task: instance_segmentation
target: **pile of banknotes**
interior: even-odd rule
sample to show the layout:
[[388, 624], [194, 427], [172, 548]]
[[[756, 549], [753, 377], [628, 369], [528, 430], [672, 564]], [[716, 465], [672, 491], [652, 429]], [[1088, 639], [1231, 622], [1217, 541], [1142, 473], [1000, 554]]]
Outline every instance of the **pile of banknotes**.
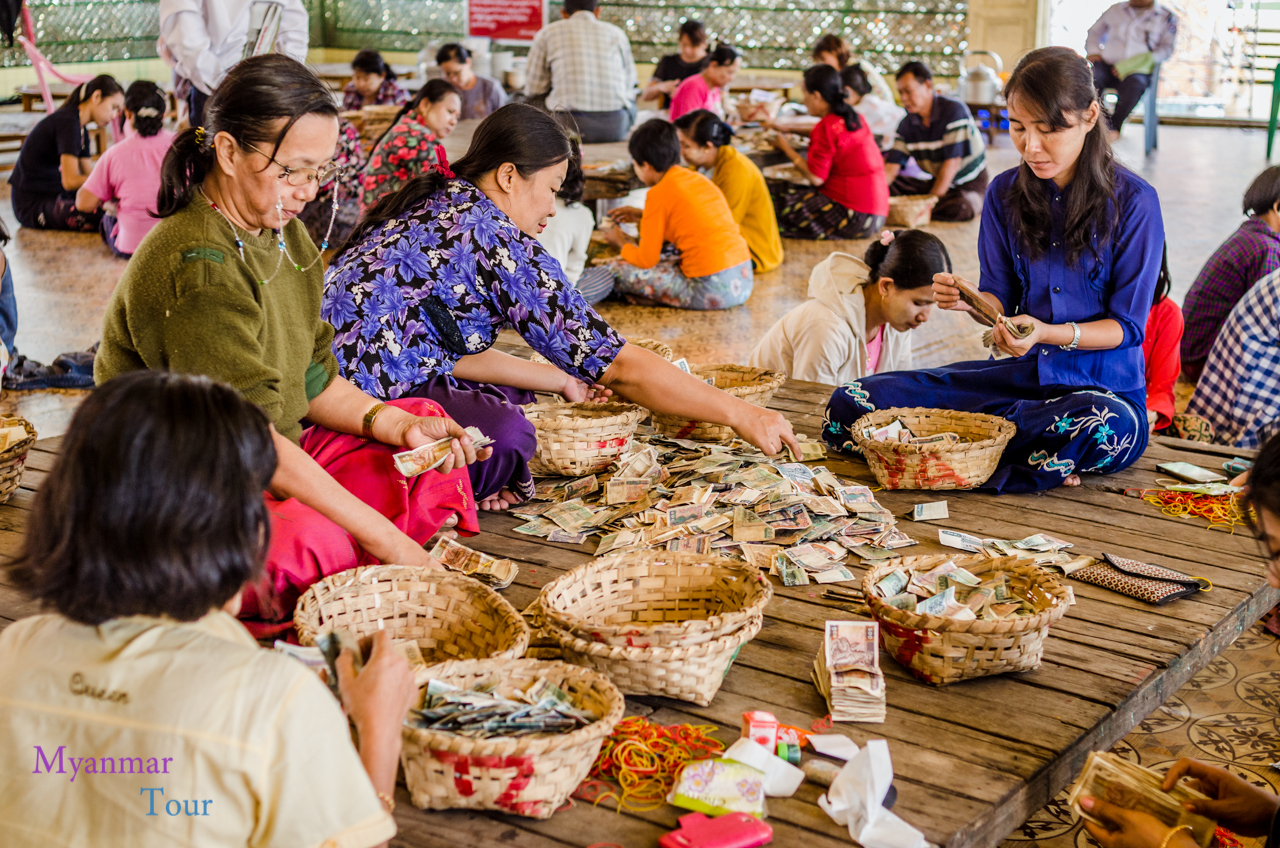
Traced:
[[982, 539], [960, 531], [939, 529], [939, 542], [945, 546], [976, 554], [984, 554], [989, 557], [1013, 556], [1025, 559], [1040, 567], [1067, 575], [1077, 570], [1098, 563], [1094, 557], [1065, 553], [1074, 545], [1046, 534], [1038, 534], [1019, 540]]
[[465, 690], [434, 679], [428, 681], [422, 707], [409, 712], [404, 724], [410, 727], [450, 733], [471, 738], [516, 737], [540, 734], [560, 734], [572, 731], [597, 721], [599, 717], [575, 706], [564, 691], [546, 679], [540, 677], [526, 690], [509, 698], [496, 694], [497, 680], [491, 680]]
[[852, 722], [884, 722], [886, 713], [885, 682], [879, 664], [879, 623], [872, 621], [846, 621], [832, 620], [825, 623], [824, 649], [815, 657], [813, 677], [816, 686], [827, 701], [832, 720]]
[[901, 444], [924, 445], [941, 445], [949, 447], [964, 441], [956, 432], [942, 432], [925, 436], [918, 436], [900, 419], [896, 419], [883, 427], [866, 427], [861, 432], [863, 437], [871, 440], [893, 442]]
[[1003, 572], [997, 572], [982, 579], [949, 559], [926, 571], [895, 569], [875, 583], [875, 592], [890, 606], [908, 611], [965, 621], [999, 621], [1041, 612], [1041, 606], [1034, 602], [1030, 578]]
[[518, 574], [518, 567], [511, 559], [499, 558], [473, 550], [451, 538], [441, 537], [430, 553], [448, 569], [475, 578], [495, 589], [502, 589], [508, 587]]
[[1184, 802], [1207, 797], [1181, 782], [1167, 793], [1162, 789], [1163, 775], [1109, 752], [1091, 752], [1080, 777], [1068, 797], [1068, 803], [1078, 815], [1091, 821], [1098, 821], [1080, 807], [1079, 801], [1082, 796], [1097, 798], [1126, 809], [1148, 814], [1156, 818], [1166, 831], [1187, 825], [1195, 842], [1203, 848], [1207, 848], [1214, 836], [1216, 824], [1213, 820], [1188, 811], [1182, 806]]
[[745, 561], [776, 575], [788, 586], [853, 581], [856, 575], [843, 564], [851, 552], [867, 562], [898, 556], [897, 550], [917, 543], [896, 527], [896, 517], [876, 502], [870, 488], [839, 479], [823, 466], [802, 464], [825, 459], [825, 450], [819, 442], [802, 440], [800, 452], [769, 457], [742, 441], [721, 445], [652, 436], [638, 436], [610, 475], [540, 481], [533, 501], [512, 508], [510, 513], [528, 520], [515, 531], [553, 541], [581, 545], [594, 535], [601, 536], [595, 555], [650, 549], [713, 555]]
[[[398, 470], [407, 477], [413, 477], [438, 468], [450, 454], [452, 449], [452, 438], [446, 438], [426, 444], [414, 449], [394, 454], [393, 460]], [[487, 437], [477, 427], [466, 427], [465, 431], [472, 441], [474, 447], [477, 451], [493, 444], [493, 440]]]

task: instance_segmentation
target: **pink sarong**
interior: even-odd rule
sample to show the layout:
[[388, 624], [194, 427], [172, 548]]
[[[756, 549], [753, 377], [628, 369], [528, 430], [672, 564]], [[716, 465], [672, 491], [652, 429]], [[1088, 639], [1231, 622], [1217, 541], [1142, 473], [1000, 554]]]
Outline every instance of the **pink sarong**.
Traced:
[[[444, 475], [434, 471], [406, 479], [395, 467], [391, 456], [401, 449], [314, 425], [303, 433], [299, 445], [343, 487], [393, 522], [401, 531], [422, 545], [453, 515], [458, 515], [457, 530], [468, 535], [478, 532], [477, 515], [468, 470], [462, 467]], [[344, 570], [377, 562], [346, 530], [295, 498], [281, 501], [264, 492], [264, 500], [271, 515], [271, 536], [262, 579], [242, 595], [241, 620], [256, 638], [276, 637], [291, 629], [296, 602], [305, 589], [323, 577]], [[433, 401], [413, 398], [389, 401], [390, 405], [423, 417], [444, 417], [443, 409]]]

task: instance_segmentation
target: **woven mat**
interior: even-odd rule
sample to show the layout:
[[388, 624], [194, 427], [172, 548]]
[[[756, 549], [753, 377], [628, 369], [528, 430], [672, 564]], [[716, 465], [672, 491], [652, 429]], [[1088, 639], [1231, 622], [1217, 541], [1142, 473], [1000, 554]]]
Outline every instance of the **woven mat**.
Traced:
[[[1219, 765], [1261, 787], [1280, 792], [1280, 773], [1269, 766], [1280, 759], [1280, 640], [1256, 624], [1111, 750], [1131, 761], [1161, 771], [1185, 756]], [[1097, 845], [1065, 802], [1066, 789], [1002, 843], [1002, 848], [1085, 848]], [[1265, 839], [1240, 839], [1246, 848], [1261, 848]]]

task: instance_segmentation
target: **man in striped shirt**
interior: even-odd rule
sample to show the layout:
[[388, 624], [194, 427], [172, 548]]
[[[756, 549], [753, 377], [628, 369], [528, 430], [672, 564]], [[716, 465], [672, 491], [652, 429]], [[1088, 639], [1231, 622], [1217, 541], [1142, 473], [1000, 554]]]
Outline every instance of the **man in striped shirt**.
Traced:
[[549, 24], [536, 35], [529, 53], [525, 94], [532, 102], [545, 97], [545, 108], [569, 110], [584, 144], [615, 142], [626, 138], [635, 120], [637, 75], [628, 38], [619, 27], [599, 20], [598, 0], [564, 0], [561, 20]]
[[[884, 153], [886, 173], [891, 195], [911, 195], [930, 194], [939, 198], [933, 210], [933, 219], [943, 221], [968, 221], [979, 215], [989, 176], [985, 164], [985, 144], [965, 103], [934, 93], [931, 70], [922, 62], [908, 62], [897, 72], [897, 87], [904, 107], [908, 113], [898, 126], [893, 147]], [[899, 173], [911, 158], [928, 175], [927, 179], [904, 176]]]

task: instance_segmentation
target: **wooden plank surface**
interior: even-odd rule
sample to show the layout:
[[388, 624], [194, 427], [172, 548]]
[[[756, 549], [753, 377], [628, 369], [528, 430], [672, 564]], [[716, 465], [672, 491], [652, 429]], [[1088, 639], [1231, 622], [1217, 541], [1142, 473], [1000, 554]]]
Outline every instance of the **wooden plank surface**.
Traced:
[[[888, 720], [882, 725], [837, 724], [834, 729], [860, 743], [880, 737], [889, 741], [899, 794], [896, 810], [935, 843], [957, 847], [995, 845], [1075, 777], [1089, 751], [1112, 746], [1279, 600], [1280, 594], [1265, 585], [1257, 542], [1243, 530], [1234, 535], [1207, 529], [1204, 521], [1171, 517], [1122, 490], [1155, 486], [1157, 461], [1184, 460], [1211, 468], [1245, 452], [1156, 438], [1140, 462], [1118, 476], [1086, 476], [1082, 487], [1034, 495], [993, 496], [976, 493], [880, 492], [879, 501], [900, 516], [925, 500], [949, 500], [950, 518], [933, 523], [900, 522], [899, 527], [921, 543], [910, 554], [941, 553], [936, 531], [945, 526], [984, 536], [1014, 538], [1044, 531], [1073, 542], [1081, 553], [1112, 552], [1161, 563], [1214, 581], [1214, 591], [1157, 608], [1109, 591], [1071, 581], [1078, 602], [1050, 633], [1042, 667], [1034, 672], [969, 681], [941, 689], [921, 683], [888, 657], [882, 657], [887, 681]], [[786, 723], [805, 728], [828, 711], [809, 678], [810, 662], [822, 643], [823, 622], [847, 615], [840, 604], [822, 599], [822, 586], [776, 587], [761, 633], [743, 648], [714, 702], [705, 708], [657, 697], [628, 697], [628, 711], [665, 723], [711, 723], [726, 743], [737, 736], [742, 711], [767, 708]], [[597, 808], [579, 801], [544, 823], [496, 813], [429, 813], [414, 809], [403, 786], [398, 793], [396, 846], [585, 846], [602, 841], [652, 847], [682, 812], [668, 805], [651, 813], [617, 813], [606, 803]], [[533, 601], [542, 587], [564, 571], [589, 560], [596, 541], [579, 547], [515, 534], [519, 519], [486, 513], [472, 547], [517, 560], [521, 574], [503, 594], [519, 609]], [[849, 846], [848, 834], [815, 806], [820, 789], [808, 783], [791, 799], [769, 799], [769, 815], [777, 845]], [[0, 511], [0, 557], [18, 552], [35, 492], [56, 459], [60, 439], [40, 441], [30, 454], [21, 487]], [[790, 380], [770, 404], [788, 416], [798, 431], [817, 436], [830, 387]], [[34, 606], [0, 579], [0, 626], [35, 611]], [[832, 454], [824, 464], [839, 476], [874, 483], [863, 462]], [[523, 345], [502, 344], [506, 352], [528, 355]]]

